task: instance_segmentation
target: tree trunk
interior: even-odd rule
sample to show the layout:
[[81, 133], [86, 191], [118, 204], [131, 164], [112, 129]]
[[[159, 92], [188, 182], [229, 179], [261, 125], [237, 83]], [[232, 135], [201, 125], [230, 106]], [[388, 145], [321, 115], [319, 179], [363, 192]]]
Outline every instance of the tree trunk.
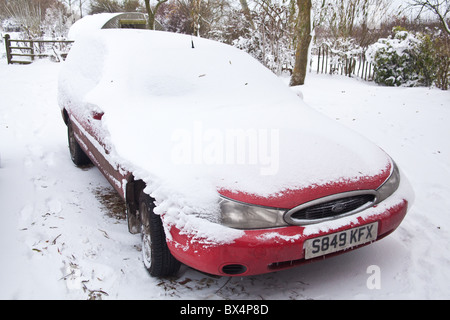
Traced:
[[254, 31], [256, 29], [255, 26], [250, 10], [248, 6], [247, 0], [240, 0], [240, 3], [245, 17], [250, 25], [250, 26]]
[[154, 30], [154, 14], [152, 9], [151, 8], [150, 4], [150, 0], [144, 0], [146, 10], [148, 17], [148, 27], [150, 30]]
[[200, 37], [200, 31], [201, 11], [201, 0], [194, 0], [193, 3], [192, 11], [191, 13], [193, 21], [193, 35]]
[[150, 4], [150, 0], [144, 0], [146, 9], [148, 16], [148, 28], [151, 30], [155, 30], [155, 20], [156, 14], [161, 4], [166, 2], [169, 0], [158, 0], [157, 3], [153, 9], [153, 11]]
[[290, 82], [290, 86], [304, 85], [307, 71], [308, 59], [309, 47], [312, 39], [311, 30], [311, 13], [312, 5], [311, 0], [297, 0], [297, 5], [299, 10], [298, 17], [297, 25], [294, 32], [297, 41], [297, 45], [295, 55], [295, 63], [294, 68]]

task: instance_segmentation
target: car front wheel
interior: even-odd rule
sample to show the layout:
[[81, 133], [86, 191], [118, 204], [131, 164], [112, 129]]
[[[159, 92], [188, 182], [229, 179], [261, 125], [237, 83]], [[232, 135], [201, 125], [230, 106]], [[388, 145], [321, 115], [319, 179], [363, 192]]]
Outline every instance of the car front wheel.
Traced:
[[150, 275], [156, 277], [164, 277], [176, 275], [180, 267], [180, 262], [176, 260], [170, 252], [167, 245], [165, 233], [160, 216], [155, 214], [153, 210], [155, 206], [151, 197], [143, 192], [141, 192], [139, 203], [139, 212], [142, 224], [141, 230], [143, 262]]

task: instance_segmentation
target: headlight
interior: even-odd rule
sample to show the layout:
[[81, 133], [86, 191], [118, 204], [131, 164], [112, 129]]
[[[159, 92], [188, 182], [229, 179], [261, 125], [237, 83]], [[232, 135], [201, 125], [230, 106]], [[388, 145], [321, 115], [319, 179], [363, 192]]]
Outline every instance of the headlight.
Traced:
[[398, 168], [394, 161], [393, 163], [393, 171], [389, 178], [384, 182], [384, 184], [377, 189], [377, 197], [376, 202], [378, 203], [383, 201], [390, 196], [398, 189], [400, 182], [400, 173]]
[[247, 204], [235, 201], [222, 197], [221, 198], [220, 202], [221, 216], [221, 224], [236, 229], [261, 229], [279, 227], [288, 225], [287, 224], [282, 217], [286, 211], [281, 209], [276, 209]]

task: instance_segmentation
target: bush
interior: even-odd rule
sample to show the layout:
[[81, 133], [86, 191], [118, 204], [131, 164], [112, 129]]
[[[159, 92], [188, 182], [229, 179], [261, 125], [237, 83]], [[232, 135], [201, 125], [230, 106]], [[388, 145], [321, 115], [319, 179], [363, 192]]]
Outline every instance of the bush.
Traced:
[[374, 81], [379, 84], [389, 86], [430, 86], [435, 85], [440, 88], [446, 90], [448, 89], [449, 68], [450, 62], [448, 46], [448, 37], [444, 36], [438, 36], [431, 34], [414, 34], [398, 27], [393, 29], [394, 35], [386, 39], [381, 39], [376, 43], [370, 46], [366, 53], [367, 58], [374, 64]]
[[388, 86], [413, 86], [418, 84], [419, 76], [415, 68], [414, 57], [420, 42], [416, 37], [404, 30], [398, 28], [394, 30], [394, 36], [386, 39], [381, 39], [376, 43], [370, 46], [366, 54], [368, 59], [374, 64], [374, 80], [376, 83]]
[[435, 85], [439, 88], [445, 90], [449, 90], [450, 74], [450, 37], [445, 34], [440, 34], [433, 39], [434, 46], [435, 50], [435, 57], [434, 61], [437, 70], [436, 73]]

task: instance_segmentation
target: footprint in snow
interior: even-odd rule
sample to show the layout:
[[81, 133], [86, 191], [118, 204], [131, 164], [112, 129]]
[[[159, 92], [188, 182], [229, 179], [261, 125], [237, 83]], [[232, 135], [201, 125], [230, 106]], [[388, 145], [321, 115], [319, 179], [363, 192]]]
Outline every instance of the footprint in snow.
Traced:
[[56, 199], [48, 199], [46, 202], [49, 213], [56, 214], [60, 213], [62, 210], [62, 205], [60, 201]]

